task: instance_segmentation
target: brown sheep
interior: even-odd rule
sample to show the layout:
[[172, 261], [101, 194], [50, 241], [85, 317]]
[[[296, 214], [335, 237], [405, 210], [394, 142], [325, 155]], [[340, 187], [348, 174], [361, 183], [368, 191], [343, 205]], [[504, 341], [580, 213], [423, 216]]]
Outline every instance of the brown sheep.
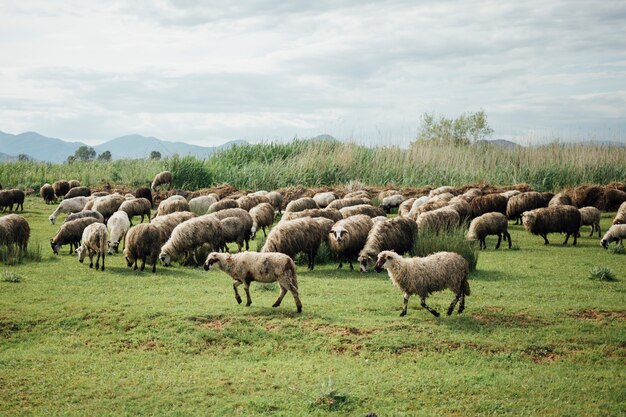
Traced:
[[[162, 238], [161, 231], [152, 223], [142, 223], [130, 229], [126, 235], [124, 253], [128, 268], [133, 266], [136, 271], [138, 260], [142, 262], [140, 270], [143, 271], [147, 260], [152, 264], [152, 272], [155, 273], [158, 256], [162, 243]], [[162, 219], [168, 216], [163, 216]]]
[[277, 213], [281, 214], [282, 213], [282, 209], [283, 199], [282, 194], [277, 191], [272, 191], [265, 195], [267, 197]]
[[312, 209], [319, 208], [317, 204], [313, 198], [307, 197], [303, 197], [292, 201], [285, 207], [285, 212], [295, 212], [302, 211], [308, 209]]
[[543, 193], [531, 191], [523, 193], [510, 197], [507, 203], [506, 215], [509, 220], [515, 220], [515, 224], [521, 224], [522, 213], [538, 208], [547, 207], [549, 202], [554, 195], [551, 193]]
[[65, 195], [69, 190], [70, 189], [69, 182], [64, 180], [58, 180], [60, 181], [55, 181], [52, 185], [54, 191], [57, 198], [63, 198]]
[[78, 180], [69, 180], [68, 182], [70, 189], [78, 187], [82, 186]]
[[191, 211], [191, 209], [188, 202], [183, 198], [172, 199], [172, 196], [160, 203], [153, 217], [154, 218], [176, 212], [186, 212]]
[[336, 222], [332, 227], [330, 231], [330, 237], [328, 240], [329, 249], [339, 257], [339, 264], [338, 269], [342, 268], [344, 259], [348, 261], [351, 271], [353, 268], [353, 259], [355, 262], [359, 253], [363, 248], [366, 242], [369, 232], [374, 224], [371, 217], [366, 215], [354, 215]]
[[220, 200], [210, 205], [207, 214], [214, 213], [222, 210], [235, 208], [239, 208], [239, 206], [236, 200], [228, 198], [227, 198]]
[[167, 171], [164, 171], [156, 175], [151, 185], [151, 188], [153, 191], [157, 191], [157, 187], [167, 184], [169, 189], [170, 188], [172, 187], [173, 176], [171, 172]]
[[548, 204], [548, 207], [560, 205], [573, 205], [572, 199], [566, 194], [564, 193], [558, 193], [552, 197]]
[[144, 222], [144, 217], [147, 217], [148, 221], [150, 220], [151, 206], [151, 202], [144, 198], [136, 198], [134, 199], [125, 201], [119, 206], [118, 211], [123, 211], [127, 213], [132, 227], [132, 218], [135, 216], [141, 216], [140, 224]]
[[620, 205], [626, 201], [626, 192], [616, 189], [607, 188], [604, 193], [603, 209], [607, 211], [616, 211]]
[[409, 198], [401, 203], [398, 209], [398, 216], [401, 217], [407, 217], [410, 211], [413, 204], [417, 199], [418, 198]]
[[92, 205], [92, 209], [98, 211], [103, 215], [105, 222], [107, 221], [110, 216], [118, 210], [122, 203], [126, 201], [122, 195], [118, 194], [113, 194], [103, 197], [97, 198]]
[[486, 195], [478, 196], [471, 200], [470, 206], [472, 211], [472, 215], [474, 218], [486, 213], [493, 212], [499, 212], [506, 216], [507, 210], [507, 198], [501, 195], [497, 194], [488, 194]]
[[270, 200], [265, 196], [257, 195], [259, 196], [253, 196], [247, 195], [243, 196], [236, 200], [238, 204], [238, 207], [243, 209], [249, 211], [254, 207], [262, 203], [269, 203]]
[[56, 198], [53, 187], [48, 183], [45, 183], [40, 189], [40, 195], [46, 204], [50, 204], [56, 201]]
[[89, 187], [81, 186], [77, 186], [79, 187], [74, 187], [69, 189], [69, 190], [63, 198], [67, 199], [79, 196], [84, 196], [88, 197], [91, 195], [91, 191]]
[[30, 236], [30, 228], [28, 222], [24, 217], [14, 214], [10, 214], [0, 218], [0, 245], [6, 245], [11, 250], [14, 245], [19, 249], [25, 251], [27, 250], [28, 243]]
[[136, 190], [134, 194], [136, 198], [143, 198], [147, 199], [150, 203], [152, 209], [154, 206], [152, 193], [150, 189], [145, 187], [141, 187]]
[[245, 239], [246, 246], [246, 250], [249, 250], [249, 241], [251, 237], [251, 231], [253, 223], [253, 220], [251, 216], [246, 210], [239, 208], [233, 208], [231, 209], [227, 209], [212, 213], [210, 215], [220, 220], [230, 217], [234, 217], [238, 219], [243, 223], [243, 227], [247, 231]]
[[386, 214], [385, 210], [381, 208], [366, 204], [351, 206], [340, 209], [343, 218], [347, 218], [354, 215], [365, 214], [372, 218], [380, 216], [385, 216]]
[[176, 212], [161, 216], [155, 218], [151, 223], [155, 225], [158, 229], [160, 233], [160, 240], [159, 251], [161, 246], [169, 239], [174, 228], [179, 224], [197, 216], [193, 213], [188, 211], [183, 211], [181, 212]]
[[260, 227], [263, 231], [264, 235], [267, 236], [266, 227], [271, 227], [274, 221], [275, 213], [273, 206], [269, 203], [262, 203], [252, 208], [249, 212], [253, 220], [253, 224], [251, 229], [251, 233], [253, 240], [256, 236], [256, 233]]
[[573, 245], [576, 245], [581, 223], [581, 216], [579, 211], [576, 207], [570, 206], [554, 206], [550, 207], [546, 207], [524, 212], [522, 216], [525, 229], [532, 234], [543, 236], [545, 245], [549, 244], [546, 234], [553, 233], [566, 233], [566, 238], [563, 244], [566, 244], [571, 234], [574, 238]]
[[61, 247], [66, 244], [70, 244], [70, 249], [69, 254], [72, 254], [78, 247], [80, 243], [84, 229], [90, 224], [98, 222], [98, 220], [92, 217], [86, 217], [62, 224], [62, 225], [54, 237], [50, 239], [50, 244], [54, 254], [58, 255]]
[[412, 250], [417, 234], [418, 228], [416, 222], [408, 218], [401, 218], [397, 217], [392, 219], [375, 223], [369, 233], [364, 247], [359, 253], [358, 260], [360, 264], [361, 272], [367, 272], [367, 268], [368, 262], [374, 262], [381, 251], [386, 250], [393, 250], [402, 255]]
[[321, 217], [330, 219], [336, 222], [344, 218], [339, 210], [332, 208], [328, 208], [322, 209], [309, 209], [297, 212], [285, 212], [282, 217], [280, 221], [288, 221], [300, 218], [309, 217], [315, 218], [316, 217]]

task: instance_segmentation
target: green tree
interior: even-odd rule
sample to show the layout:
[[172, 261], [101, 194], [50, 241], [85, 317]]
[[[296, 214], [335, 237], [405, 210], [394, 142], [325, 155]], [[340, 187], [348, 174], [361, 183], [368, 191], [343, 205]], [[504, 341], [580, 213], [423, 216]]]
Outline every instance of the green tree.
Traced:
[[111, 161], [112, 156], [110, 151], [107, 150], [98, 155], [97, 160], [100, 161]]
[[448, 143], [456, 145], [466, 145], [484, 139], [492, 134], [494, 130], [488, 125], [486, 113], [482, 110], [478, 112], [462, 114], [455, 119], [447, 118], [443, 116], [436, 117], [434, 114], [424, 113], [421, 117], [421, 123], [417, 138], [418, 141], [426, 141]]
[[83, 161], [89, 161], [94, 159], [96, 155], [96, 151], [92, 148], [85, 145], [81, 145], [75, 152], [71, 161], [69, 156], [68, 158], [68, 162], [72, 162], [76, 160]]
[[32, 159], [26, 154], [19, 154], [18, 157], [18, 161], [29, 161]]
[[162, 156], [160, 152], [155, 150], [153, 151], [151, 151], [149, 158], [152, 160], [160, 160]]

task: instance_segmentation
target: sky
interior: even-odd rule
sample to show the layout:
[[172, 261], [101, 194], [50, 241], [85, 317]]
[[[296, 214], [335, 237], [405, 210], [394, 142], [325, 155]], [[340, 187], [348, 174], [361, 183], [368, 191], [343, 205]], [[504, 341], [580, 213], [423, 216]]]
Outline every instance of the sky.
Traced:
[[422, 113], [453, 117], [484, 109], [495, 138], [506, 138], [521, 142], [597, 140], [626, 141], [626, 2], [561, 0], [517, 1], [416, 1], [281, 1], [123, 0], [98, 1], [0, 0], [0, 130], [9, 133], [33, 131], [46, 135], [95, 145], [122, 135], [137, 134], [209, 146], [240, 138], [251, 142], [287, 140], [329, 134], [337, 138], [365, 144], [404, 145], [416, 138]]

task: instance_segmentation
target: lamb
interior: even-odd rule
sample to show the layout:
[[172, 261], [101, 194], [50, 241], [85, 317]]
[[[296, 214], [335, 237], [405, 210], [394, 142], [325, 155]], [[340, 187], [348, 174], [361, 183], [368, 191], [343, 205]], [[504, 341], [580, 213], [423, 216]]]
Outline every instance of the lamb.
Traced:
[[382, 199], [381, 207], [386, 213], [390, 212], [392, 208], [396, 208], [399, 207], [402, 202], [405, 201], [405, 197], [400, 194], [393, 194]]
[[358, 258], [361, 272], [367, 272], [367, 266], [368, 262], [374, 262], [377, 256], [381, 251], [388, 250], [393, 250], [400, 254], [403, 254], [412, 250], [417, 234], [418, 228], [416, 222], [408, 218], [394, 218], [383, 222], [379, 222], [375, 223], [369, 233], [364, 247], [359, 253]]
[[319, 208], [324, 208], [328, 206], [331, 202], [337, 199], [334, 193], [332, 192], [322, 192], [314, 195], [313, 198]]
[[590, 206], [588, 207], [584, 207], [579, 209], [581, 217], [581, 226], [591, 226], [591, 231], [589, 236], [590, 238], [597, 229], [599, 239], [601, 232], [600, 226], [601, 212], [597, 208]]
[[478, 217], [485, 213], [494, 212], [498, 212], [506, 215], [507, 211], [507, 205], [508, 201], [505, 197], [498, 194], [489, 194], [477, 197], [472, 200], [470, 205], [472, 212], [472, 217]]
[[369, 198], [361, 197], [357, 197], [355, 198], [346, 198], [335, 200], [328, 205], [327, 208], [333, 208], [339, 210], [345, 207], [353, 206], [357, 205], [366, 204], [371, 204], [371, 200]]
[[110, 238], [107, 242], [108, 246], [108, 254], [111, 255], [118, 252], [118, 248], [121, 241], [130, 229], [131, 225], [128, 214], [124, 211], [119, 210], [112, 215], [107, 221], [107, 225], [110, 234]]
[[9, 214], [0, 218], [0, 245], [6, 245], [10, 252], [14, 246], [23, 251], [27, 250], [28, 243], [30, 236], [30, 227], [27, 220], [23, 217], [15, 214]]
[[470, 296], [470, 287], [468, 282], [469, 268], [468, 263], [461, 255], [451, 252], [438, 252], [425, 257], [404, 258], [392, 251], [383, 251], [378, 256], [375, 268], [376, 272], [381, 272], [383, 268], [387, 269], [390, 279], [394, 285], [404, 292], [404, 302], [401, 317], [407, 315], [408, 302], [411, 295], [416, 294], [420, 296], [420, 305], [436, 317], [441, 314], [426, 304], [426, 299], [430, 293], [448, 288], [454, 293], [455, 297], [448, 308], [447, 315], [451, 315], [459, 301], [458, 314], [463, 313], [465, 306], [465, 296]]
[[172, 197], [180, 197], [178, 196], [174, 196], [162, 201], [159, 205], [156, 212], [153, 216], [153, 218], [169, 214], [176, 212], [191, 211], [189, 204], [184, 198], [176, 198], [172, 199]]
[[407, 199], [401, 203], [398, 209], [398, 216], [401, 217], [407, 217], [410, 211], [413, 204], [417, 199], [418, 198], [410, 198], [408, 199]]
[[520, 224], [522, 219], [523, 212], [532, 210], [538, 208], [547, 207], [550, 200], [554, 195], [551, 193], [527, 192], [510, 197], [507, 203], [506, 215], [509, 220], [515, 220], [515, 224]]
[[177, 212], [157, 217], [151, 223], [155, 225], [160, 234], [160, 239], [159, 250], [162, 245], [170, 238], [171, 234], [175, 227], [181, 223], [190, 219], [196, 217], [195, 214], [187, 211]]
[[206, 195], [193, 198], [189, 201], [189, 205], [192, 212], [199, 216], [200, 215], [207, 214], [208, 208], [218, 200], [211, 196]]
[[330, 219], [336, 222], [344, 218], [339, 210], [332, 208], [327, 207], [323, 209], [309, 209], [297, 212], [285, 212], [282, 217], [280, 221], [286, 221], [293, 220], [298, 218], [311, 217], [322, 217]]
[[91, 190], [87, 187], [81, 186], [77, 186], [79, 187], [70, 188], [68, 192], [65, 194], [64, 199], [67, 199], [76, 197], [81, 196], [89, 197], [91, 194]]
[[81, 218], [92, 217], [98, 220], [98, 222], [103, 223], [104, 223], [104, 218], [100, 212], [93, 210], [85, 210], [75, 213], [71, 213], [65, 218], [64, 223], [65, 223]]
[[246, 246], [246, 250], [249, 250], [249, 242], [251, 235], [251, 231], [253, 224], [253, 220], [250, 214], [246, 210], [239, 208], [233, 208], [217, 211], [219, 212], [211, 213], [211, 215], [219, 220], [222, 220], [229, 217], [234, 217], [238, 219], [243, 225], [244, 229], [247, 230], [247, 234], [245, 238]]
[[89, 197], [75, 197], [70, 199], [64, 199], [58, 206], [53, 213], [49, 217], [49, 221], [53, 226], [59, 214], [64, 213], [75, 213], [83, 210], [89, 199]]
[[161, 248], [159, 258], [164, 266], [169, 266], [174, 259], [191, 252], [194, 261], [197, 265], [196, 250], [205, 244], [208, 244], [212, 250], [219, 250], [222, 240], [222, 232], [220, 222], [214, 215], [202, 215], [204, 216], [195, 217], [184, 222], [175, 227], [169, 239]]
[[571, 234], [574, 238], [573, 245], [576, 245], [581, 221], [581, 215], [577, 208], [572, 206], [554, 206], [550, 207], [539, 208], [531, 211], [527, 211], [522, 214], [523, 224], [527, 231], [533, 234], [543, 236], [545, 245], [549, 244], [547, 237], [547, 233], [566, 233], [566, 238], [563, 244], [566, 244]]
[[337, 222], [333, 225], [330, 231], [330, 238], [328, 241], [329, 249], [338, 256], [340, 261], [338, 268], [342, 268], [344, 259], [348, 261], [352, 271], [353, 267], [352, 261], [356, 260], [357, 256], [365, 245], [368, 235], [374, 224], [371, 217], [367, 215], [360, 214], [352, 216]]
[[130, 225], [132, 226], [132, 218], [135, 216], [141, 216], [140, 224], [144, 222], [144, 217], [147, 217], [150, 221], [151, 207], [151, 202], [144, 198], [133, 198], [133, 199], [124, 201], [119, 207], [117, 211], [122, 211], [126, 213], [130, 221]]
[[62, 224], [54, 237], [50, 239], [50, 244], [54, 254], [58, 255], [61, 247], [66, 244], [70, 244], [70, 249], [69, 253], [72, 254], [78, 247], [80, 243], [84, 229], [90, 224], [98, 222], [94, 217], [87, 217], [86, 218], [82, 218], [66, 223]]
[[105, 271], [105, 251], [107, 236], [107, 229], [105, 225], [101, 223], [92, 223], [85, 228], [82, 235], [82, 243], [80, 247], [75, 250], [78, 255], [79, 262], [83, 263], [85, 257], [88, 255], [90, 260], [89, 268], [93, 268], [93, 256], [97, 254], [97, 257], [95, 265], [95, 269], [98, 270], [99, 266], [100, 258], [102, 258], [102, 266], [101, 271]]
[[163, 171], [163, 172], [158, 173], [154, 178], [151, 185], [151, 189], [156, 192], [157, 191], [157, 187], [167, 184], [170, 189], [172, 185], [173, 176], [171, 172], [167, 171]]
[[249, 211], [254, 207], [262, 203], [269, 203], [270, 200], [264, 196], [253, 196], [247, 195], [243, 196], [236, 200], [238, 204], [238, 207], [243, 209]]
[[214, 203], [209, 206], [208, 210], [205, 214], [215, 213], [216, 212], [227, 209], [237, 208], [239, 207], [237, 201], [233, 199], [227, 198], [225, 198]]
[[252, 227], [250, 232], [253, 240], [256, 236], [256, 232], [260, 227], [263, 231], [264, 234], [267, 238], [266, 227], [271, 227], [274, 221], [275, 213], [273, 206], [269, 203], [262, 203], [250, 209], [249, 213], [253, 221]]
[[143, 198], [147, 199], [150, 203], [152, 209], [154, 206], [153, 199], [151, 190], [148, 188], [143, 187], [137, 189], [134, 194], [136, 198]]
[[48, 183], [45, 183], [40, 189], [40, 195], [46, 204], [50, 204], [56, 200], [53, 187]]
[[285, 208], [285, 212], [295, 212], [302, 211], [308, 209], [320, 208], [317, 205], [317, 204], [313, 198], [307, 197], [303, 197], [290, 202]]
[[613, 225], [621, 224], [625, 224], [626, 222], [626, 202], [623, 202], [618, 209], [616, 214], [612, 222]]
[[280, 253], [266, 253], [246, 252], [233, 255], [213, 252], [209, 254], [204, 264], [204, 269], [208, 271], [214, 264], [233, 278], [233, 287], [236, 300], [240, 305], [242, 301], [237, 288], [243, 283], [247, 298], [246, 306], [250, 306], [252, 302], [250, 295], [249, 286], [252, 281], [265, 282], [278, 282], [281, 290], [278, 298], [272, 307], [279, 307], [287, 291], [291, 292], [294, 298], [298, 313], [302, 312], [302, 304], [299, 297], [296, 270], [293, 260], [287, 255]]
[[228, 217], [220, 220], [220, 222], [222, 233], [222, 241], [219, 246], [219, 250], [223, 250], [224, 252], [228, 252], [227, 244], [231, 242], [236, 242], [240, 253], [245, 240], [249, 237], [250, 230], [246, 228], [244, 223], [240, 221], [240, 219], [236, 217]]
[[428, 196], [430, 198], [434, 197], [441, 194], [448, 193], [455, 195], [457, 194], [456, 190], [454, 187], [448, 186], [441, 186], [441, 187], [431, 190]]
[[450, 230], [460, 225], [460, 217], [458, 212], [448, 207], [444, 207], [439, 209], [434, 210], [423, 213], [418, 216], [416, 222], [419, 233], [434, 233], [438, 235], [440, 232]]
[[114, 214], [125, 201], [124, 197], [119, 194], [112, 194], [108, 196], [102, 197], [95, 200], [93, 204], [92, 209], [97, 211], [101, 213], [106, 222], [110, 216]]
[[71, 191], [72, 188], [80, 187], [81, 186], [79, 181], [77, 180], [69, 180], [68, 183]]
[[548, 204], [548, 207], [560, 205], [573, 205], [572, 199], [566, 194], [564, 193], [558, 193], [552, 197]]
[[508, 239], [509, 250], [512, 245], [510, 234], [508, 232], [508, 220], [504, 214], [496, 212], [489, 212], [475, 218], [471, 221], [467, 235], [467, 239], [470, 241], [474, 241], [479, 240], [479, 249], [486, 249], [485, 237], [489, 235], [498, 235], [498, 240], [495, 249], [499, 249], [502, 238], [503, 237], [506, 242]]
[[317, 217], [317, 218], [305, 217], [288, 221], [280, 222], [271, 230], [261, 251], [265, 253], [270, 252], [278, 252], [286, 254], [293, 259], [296, 254], [300, 252], [305, 252], [308, 257], [308, 269], [313, 271], [315, 262], [315, 257], [322, 242], [326, 240], [329, 232], [334, 222], [329, 219]]
[[265, 196], [267, 197], [277, 213], [281, 214], [282, 212], [283, 197], [282, 196], [278, 191], [271, 191]]
[[608, 245], [613, 242], [617, 242], [623, 246], [623, 241], [626, 237], [626, 224], [615, 224], [610, 227], [603, 237], [600, 243], [606, 249], [608, 249]]
[[[155, 273], [157, 260], [161, 245], [161, 231], [152, 223], [140, 224], [130, 229], [126, 237], [124, 251], [125, 259], [128, 267], [132, 267], [136, 270], [138, 261], [141, 260], [142, 262], [140, 270], [143, 271], [148, 258], [152, 266], [152, 272]], [[160, 219], [167, 217], [163, 215]]]
[[364, 205], [360, 205], [345, 207], [339, 210], [344, 218], [346, 218], [355, 215], [361, 214], [365, 214], [370, 217], [385, 216], [386, 212], [381, 208], [366, 204], [362, 204]]
[[69, 191], [70, 187], [69, 182], [64, 180], [58, 180], [60, 181], [55, 181], [52, 185], [54, 191], [57, 198], [61, 198], [65, 196], [65, 194]]

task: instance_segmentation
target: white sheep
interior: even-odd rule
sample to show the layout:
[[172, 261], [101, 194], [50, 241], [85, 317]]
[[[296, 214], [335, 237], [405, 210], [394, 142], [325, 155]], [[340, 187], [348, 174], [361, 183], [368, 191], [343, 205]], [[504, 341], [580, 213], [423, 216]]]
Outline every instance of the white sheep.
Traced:
[[195, 217], [181, 223], [175, 227], [166, 243], [162, 246], [159, 258], [164, 266], [170, 265], [172, 259], [184, 254], [191, 252], [194, 260], [197, 265], [196, 250], [205, 244], [208, 244], [212, 250], [218, 250], [222, 242], [222, 233], [219, 219], [212, 215], [202, 215], [204, 216]]
[[324, 208], [328, 206], [332, 201], [336, 200], [336, 195], [332, 192], [321, 192], [321, 193], [314, 194], [313, 199], [320, 208]]
[[498, 235], [498, 241], [495, 249], [499, 249], [502, 238], [504, 235], [504, 240], [507, 241], [510, 249], [512, 245], [510, 235], [508, 232], [508, 219], [504, 214], [496, 212], [489, 212], [491, 213], [486, 213], [476, 218], [471, 221], [467, 235], [467, 239], [471, 241], [479, 240], [479, 249], [486, 249], [485, 237], [489, 235]]
[[608, 249], [608, 245], [613, 242], [619, 242], [619, 245], [623, 245], [623, 239], [626, 239], [626, 224], [615, 224], [610, 227], [603, 237], [600, 243], [606, 249]]
[[470, 287], [468, 282], [469, 268], [467, 261], [459, 254], [451, 252], [438, 252], [425, 257], [404, 258], [393, 251], [384, 251], [379, 253], [375, 267], [376, 272], [381, 272], [383, 268], [387, 269], [390, 279], [394, 285], [404, 292], [404, 305], [400, 316], [406, 315], [410, 296], [416, 294], [420, 296], [420, 305], [436, 317], [440, 315], [437, 311], [427, 305], [426, 300], [427, 296], [433, 292], [448, 288], [456, 295], [448, 309], [447, 314], [451, 315], [456, 305], [460, 301], [458, 313], [462, 313], [465, 307], [465, 296], [470, 294]]
[[73, 213], [77, 212], [82, 211], [85, 206], [89, 200], [89, 197], [81, 196], [63, 200], [49, 217], [50, 223], [54, 225], [55, 221], [59, 214], [64, 213]]
[[219, 201], [212, 196], [205, 195], [193, 198], [189, 201], [189, 205], [192, 212], [199, 216], [207, 213], [209, 207], [213, 204]]
[[79, 262], [83, 263], [85, 257], [88, 255], [90, 260], [89, 268], [93, 268], [93, 258], [97, 253], [97, 259], [95, 265], [95, 269], [98, 270], [99, 266], [100, 258], [102, 258], [102, 266], [101, 270], [105, 271], [105, 250], [107, 238], [107, 229], [105, 225], [101, 223], [92, 223], [85, 228], [82, 235], [82, 245], [75, 250], [78, 255]]
[[295, 264], [289, 256], [281, 253], [270, 253], [244, 252], [236, 254], [229, 254], [213, 252], [208, 255], [203, 268], [208, 271], [215, 264], [222, 270], [232, 277], [236, 301], [241, 304], [242, 300], [236, 287], [243, 283], [247, 298], [246, 306], [250, 306], [252, 302], [249, 289], [251, 281], [255, 281], [267, 283], [272, 282], [278, 282], [281, 292], [273, 307], [279, 307], [287, 291], [292, 292], [299, 314], [302, 310], [302, 304], [299, 297], [297, 277]]
[[387, 213], [389, 213], [393, 207], [394, 208], [399, 207], [401, 203], [405, 201], [406, 198], [400, 194], [394, 194], [383, 198], [380, 206]]
[[117, 253], [121, 240], [125, 238], [126, 234], [129, 230], [131, 225], [128, 215], [125, 211], [120, 210], [112, 214], [107, 223], [107, 227], [109, 231], [110, 237], [107, 241], [109, 255], [113, 255], [113, 252]]
[[601, 214], [600, 210], [595, 207], [591, 206], [587, 206], [579, 209], [581, 216], [581, 226], [591, 226], [591, 231], [589, 236], [590, 238], [597, 229], [599, 239], [601, 233], [600, 222], [601, 218]]
[[250, 209], [249, 213], [252, 218], [253, 222], [251, 230], [252, 239], [256, 238], [256, 232], [260, 227], [263, 231], [264, 235], [267, 236], [266, 227], [271, 227], [274, 221], [275, 213], [273, 206], [269, 203], [262, 203]]

